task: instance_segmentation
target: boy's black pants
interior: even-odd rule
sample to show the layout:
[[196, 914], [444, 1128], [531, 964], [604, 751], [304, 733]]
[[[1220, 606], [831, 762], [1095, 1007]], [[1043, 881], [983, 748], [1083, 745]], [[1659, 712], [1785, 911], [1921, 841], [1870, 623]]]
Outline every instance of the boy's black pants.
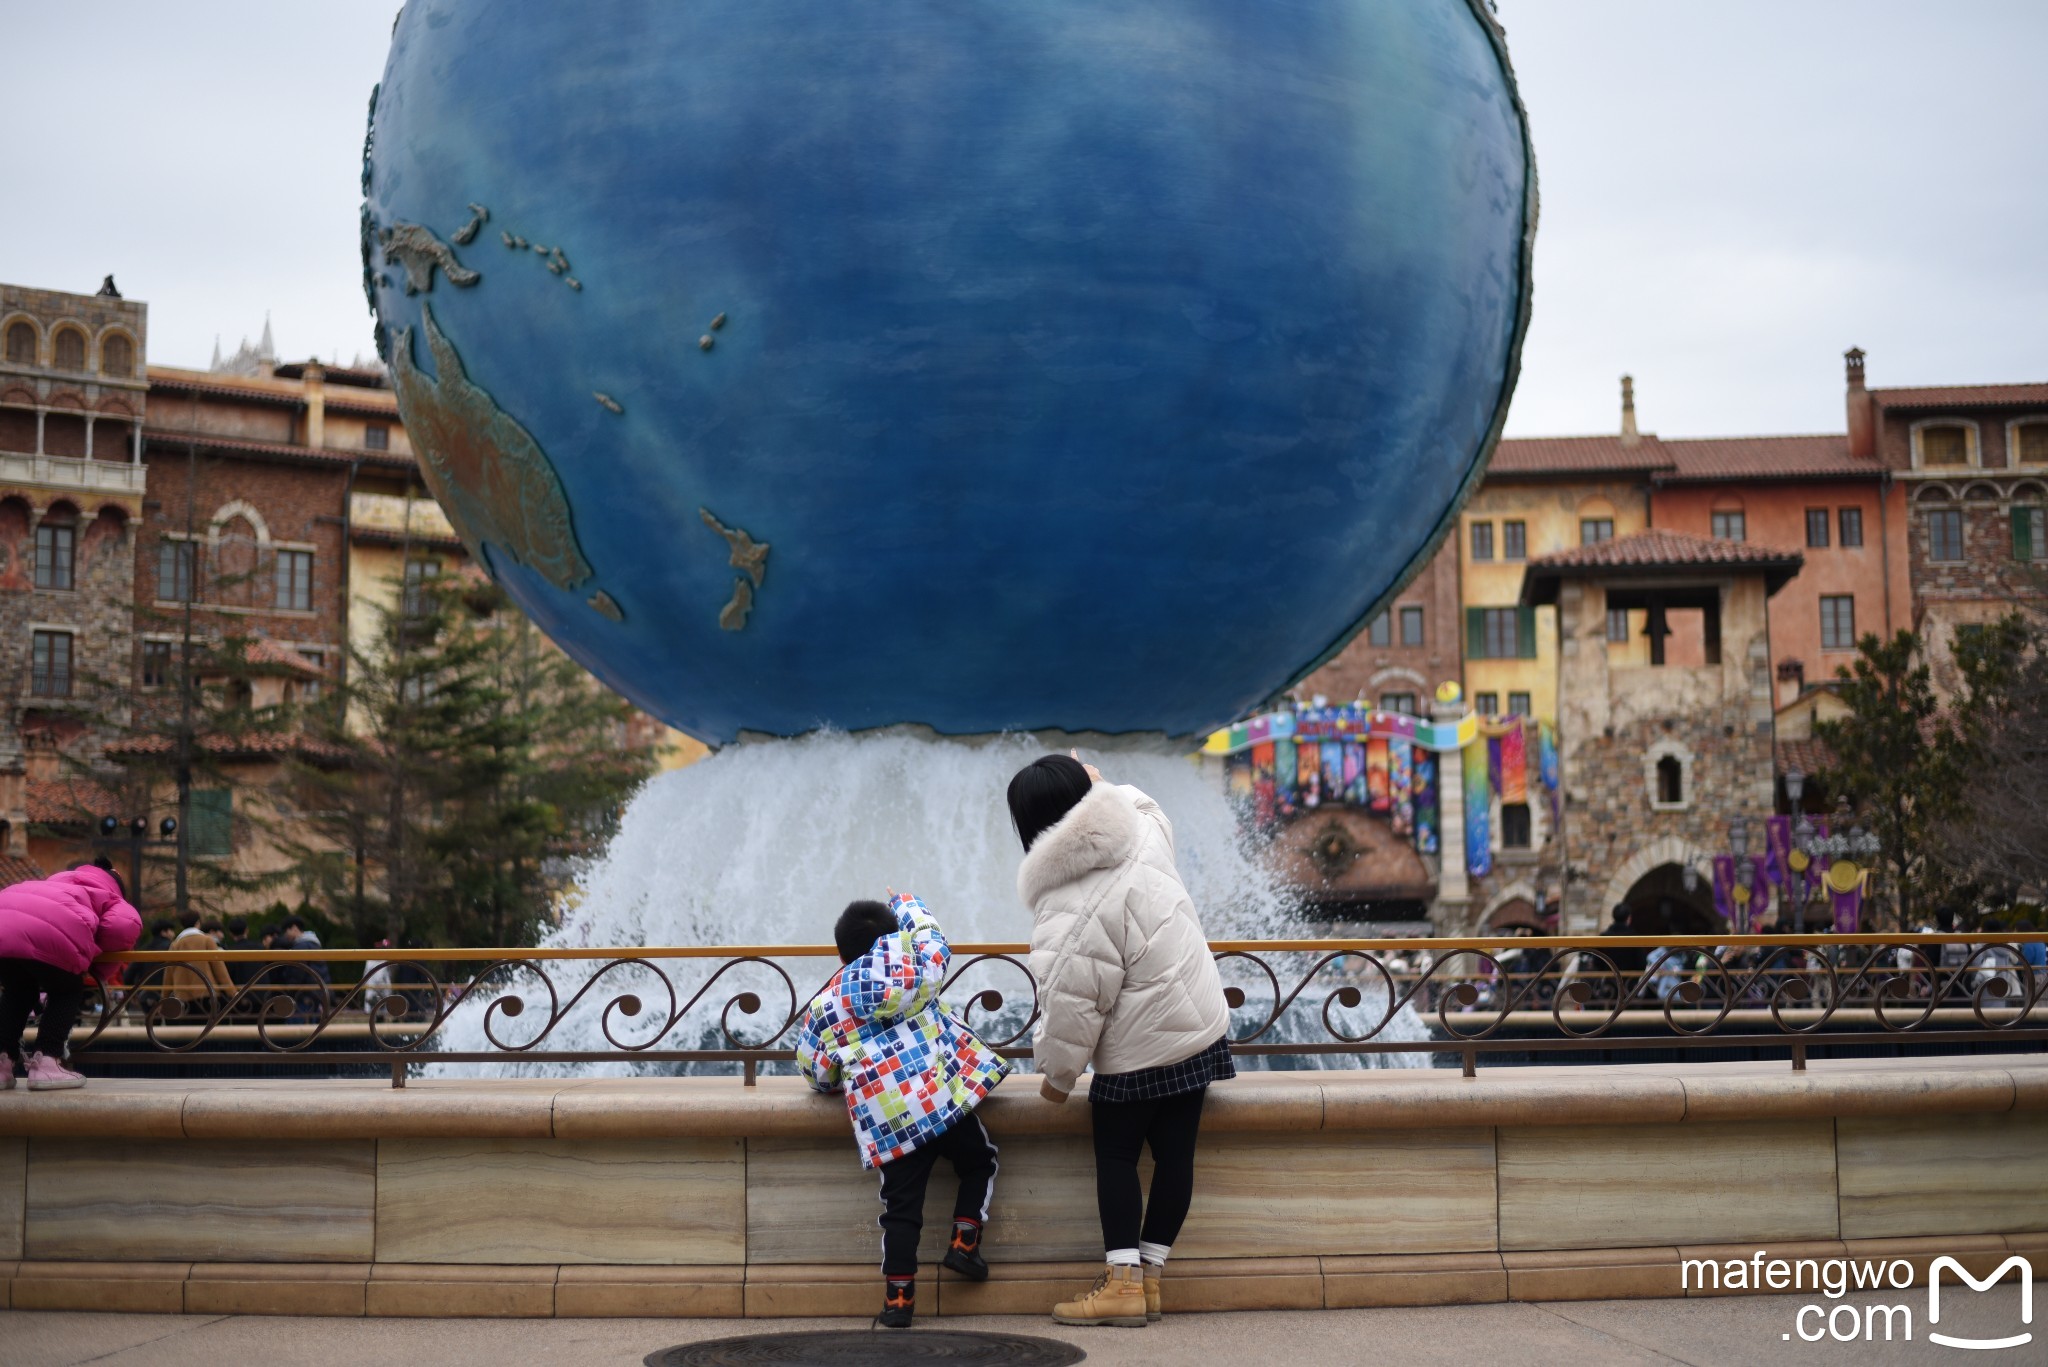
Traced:
[[923, 1146], [880, 1167], [880, 1194], [884, 1209], [879, 1221], [883, 1232], [883, 1275], [903, 1277], [915, 1275], [926, 1188], [933, 1167], [942, 1158], [950, 1162], [960, 1181], [953, 1219], [971, 1219], [984, 1224], [998, 1166], [997, 1151], [979, 1117], [970, 1112]]

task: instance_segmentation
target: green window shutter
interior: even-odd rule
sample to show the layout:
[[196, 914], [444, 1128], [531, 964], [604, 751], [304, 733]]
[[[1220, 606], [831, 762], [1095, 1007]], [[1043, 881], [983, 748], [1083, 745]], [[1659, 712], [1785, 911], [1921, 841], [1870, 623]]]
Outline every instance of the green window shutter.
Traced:
[[1535, 608], [1528, 606], [1517, 607], [1517, 638], [1519, 649], [1519, 658], [1534, 659], [1538, 655], [1535, 627]]
[[2010, 509], [2013, 555], [2013, 559], [2024, 562], [2033, 560], [2035, 554], [2031, 533], [2031, 509], [2023, 506], [2015, 506]]
[[1466, 613], [1466, 651], [1468, 658], [1486, 658], [1485, 623], [1484, 608], [1467, 608]]
[[188, 850], [193, 857], [226, 858], [232, 852], [232, 789], [197, 790], [190, 793], [190, 824], [188, 834]]

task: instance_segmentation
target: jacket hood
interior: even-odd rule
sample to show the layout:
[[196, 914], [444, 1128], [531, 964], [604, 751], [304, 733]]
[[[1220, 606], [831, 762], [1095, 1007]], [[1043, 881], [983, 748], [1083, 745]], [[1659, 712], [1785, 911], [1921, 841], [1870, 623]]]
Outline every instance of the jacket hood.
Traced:
[[122, 898], [120, 886], [114, 875], [94, 865], [85, 865], [79, 868], [54, 875], [53, 881], [60, 880], [72, 882], [87, 888], [103, 897], [118, 899]]
[[1018, 891], [1026, 906], [1035, 908], [1039, 900], [1051, 891], [1099, 869], [1112, 868], [1130, 856], [1140, 841], [1143, 819], [1133, 799], [1117, 785], [1098, 781], [1074, 808], [1039, 836], [1025, 855], [1017, 876]]
[[854, 1023], [886, 1024], [898, 1021], [922, 1008], [926, 995], [919, 990], [919, 981], [912, 965], [914, 958], [907, 945], [908, 936], [900, 931], [879, 937], [867, 952], [843, 966], [840, 976], [840, 990], [835, 1004]]

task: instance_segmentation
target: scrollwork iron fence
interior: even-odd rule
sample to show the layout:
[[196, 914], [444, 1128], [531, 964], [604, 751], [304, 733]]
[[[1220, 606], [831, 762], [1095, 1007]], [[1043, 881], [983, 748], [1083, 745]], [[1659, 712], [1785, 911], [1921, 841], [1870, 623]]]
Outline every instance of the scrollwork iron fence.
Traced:
[[[1486, 1054], [1778, 1047], [1803, 1069], [1808, 1048], [1916, 1041], [1930, 1045], [2048, 1044], [2048, 974], [2029, 940], [1942, 935], [1235, 941], [1212, 945], [1225, 981], [1235, 1053], [1333, 1059], [1384, 1053], [1457, 1054], [1468, 1076]], [[593, 949], [145, 953], [114, 956], [121, 970], [94, 978], [73, 1058], [126, 1067], [199, 1058], [224, 1067], [338, 1059], [389, 1067], [394, 1086], [422, 1063], [736, 1065], [750, 1084], [762, 1065], [789, 1062], [803, 1009], [837, 965], [826, 946]], [[974, 944], [957, 946], [943, 995], [950, 1006], [1006, 1056], [1027, 1057], [1040, 1003], [1022, 944]], [[211, 959], [241, 970], [231, 989], [215, 990], [197, 966]]]

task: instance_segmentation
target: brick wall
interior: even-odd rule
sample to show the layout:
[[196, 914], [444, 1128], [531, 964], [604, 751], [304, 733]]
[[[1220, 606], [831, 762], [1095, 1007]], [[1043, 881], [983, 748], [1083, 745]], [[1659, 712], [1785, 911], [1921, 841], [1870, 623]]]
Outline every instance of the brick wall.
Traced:
[[[1437, 684], [1458, 679], [1462, 668], [1462, 628], [1459, 602], [1457, 546], [1449, 537], [1387, 611], [1387, 645], [1374, 645], [1369, 629], [1363, 630], [1347, 644], [1337, 657], [1309, 676], [1298, 688], [1304, 698], [1322, 694], [1333, 701], [1349, 702], [1362, 697], [1376, 706], [1387, 693], [1415, 694], [1418, 709], [1425, 712]], [[1404, 606], [1423, 609], [1423, 645], [1402, 646], [1401, 611]]]

